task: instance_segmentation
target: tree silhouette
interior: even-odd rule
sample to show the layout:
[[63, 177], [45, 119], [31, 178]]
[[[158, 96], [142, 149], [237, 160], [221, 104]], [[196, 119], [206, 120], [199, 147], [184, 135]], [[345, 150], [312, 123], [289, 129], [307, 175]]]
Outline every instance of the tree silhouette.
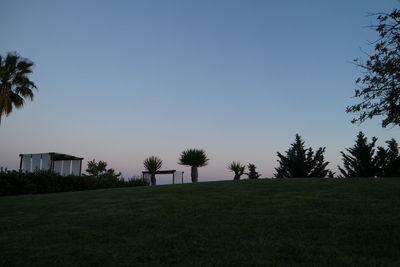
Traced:
[[[375, 146], [377, 138], [373, 136], [371, 144], [370, 142], [369, 144], [367, 138], [361, 131], [357, 136], [356, 142], [354, 146], [345, 150], [349, 153], [340, 152], [342, 153], [343, 169], [339, 165], [338, 167], [343, 177], [374, 177], [378, 173], [377, 164], [378, 159], [375, 155]], [[378, 156], [382, 158], [382, 155]]]
[[116, 173], [114, 169], [110, 168], [111, 169], [107, 169], [107, 164], [105, 161], [101, 161], [97, 162], [96, 161], [94, 158], [93, 160], [88, 162], [86, 172], [90, 175], [94, 176], [98, 176], [109, 175], [117, 177], [121, 176], [121, 173]]
[[246, 166], [242, 164], [238, 161], [234, 161], [230, 163], [227, 168], [231, 171], [235, 173], [234, 180], [240, 180], [241, 175], [243, 175], [245, 170]]
[[359, 132], [354, 146], [346, 149], [348, 153], [341, 152], [343, 164], [344, 168], [338, 167], [343, 177], [400, 177], [400, 157], [398, 144], [394, 138], [386, 142], [387, 148], [379, 146], [375, 149], [377, 138], [373, 137], [371, 143], [368, 143], [367, 137], [361, 132]]
[[377, 171], [378, 170], [376, 175], [379, 177], [400, 177], [400, 160], [399, 149], [398, 144], [395, 139], [390, 139], [392, 140], [386, 141], [388, 148], [386, 149], [382, 147], [378, 147], [376, 157]]
[[247, 175], [249, 179], [257, 179], [261, 176], [256, 170], [256, 166], [253, 164], [249, 163], [248, 166], [249, 172], [245, 174]]
[[320, 148], [314, 153], [311, 147], [307, 149], [304, 146], [304, 141], [302, 140], [300, 135], [296, 134], [295, 138], [295, 142], [291, 144], [291, 147], [285, 152], [286, 156], [278, 152], [277, 151], [279, 167], [275, 168], [276, 172], [275, 177], [278, 178], [292, 178], [315, 177], [320, 177], [333, 176], [333, 173], [326, 168], [329, 162], [325, 162], [324, 157], [325, 148]]
[[198, 167], [202, 167], [207, 165], [209, 160], [204, 150], [200, 149], [187, 149], [182, 152], [179, 159], [179, 164], [189, 166], [191, 166], [191, 174], [192, 182], [194, 183], [198, 182]]
[[379, 33], [379, 39], [375, 42], [373, 42], [374, 46], [375, 54], [369, 56], [368, 60], [365, 62], [361, 59], [355, 59], [355, 64], [361, 68], [364, 75], [356, 80], [357, 89], [355, 91], [355, 97], [361, 99], [360, 103], [346, 108], [347, 113], [355, 113], [359, 116], [351, 121], [354, 123], [361, 123], [376, 116], [384, 116], [382, 123], [382, 128], [391, 125], [400, 125], [400, 10], [395, 9], [389, 14], [384, 13], [376, 14], [379, 24], [370, 27]]
[[4, 115], [8, 116], [13, 110], [13, 108], [21, 108], [24, 104], [26, 98], [33, 100], [33, 89], [37, 87], [35, 85], [27, 76], [32, 73], [33, 62], [27, 59], [21, 57], [15, 53], [9, 53], [4, 57], [0, 56], [0, 126], [2, 116]]
[[147, 158], [146, 158], [143, 163], [148, 172], [150, 172], [151, 176], [151, 185], [155, 186], [156, 184], [156, 179], [155, 175], [157, 171], [161, 169], [163, 162], [161, 159], [155, 156], [151, 156]]

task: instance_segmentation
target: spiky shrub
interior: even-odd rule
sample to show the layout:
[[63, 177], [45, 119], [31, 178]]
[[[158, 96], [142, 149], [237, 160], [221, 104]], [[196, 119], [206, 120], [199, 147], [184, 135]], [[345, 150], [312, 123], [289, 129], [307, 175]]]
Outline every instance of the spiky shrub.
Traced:
[[243, 163], [242, 165], [239, 161], [234, 161], [230, 163], [227, 168], [231, 171], [235, 173], [234, 180], [240, 180], [240, 176], [243, 175], [246, 167]]
[[21, 108], [24, 104], [26, 98], [33, 99], [33, 89], [37, 89], [35, 85], [27, 76], [32, 73], [33, 62], [25, 58], [20, 57], [17, 53], [9, 53], [4, 57], [0, 56], [0, 125], [1, 123], [1, 117], [4, 115], [8, 116], [13, 110], [13, 108]]
[[143, 163], [147, 171], [150, 172], [151, 176], [151, 185], [156, 185], [156, 181], [155, 174], [157, 171], [161, 169], [163, 162], [161, 159], [156, 156], [151, 156], [147, 158], [146, 158]]
[[207, 156], [205, 151], [201, 149], [185, 149], [181, 154], [179, 160], [179, 164], [187, 166], [191, 166], [191, 174], [192, 182], [194, 183], [198, 182], [198, 167], [203, 167], [207, 165], [209, 160]]

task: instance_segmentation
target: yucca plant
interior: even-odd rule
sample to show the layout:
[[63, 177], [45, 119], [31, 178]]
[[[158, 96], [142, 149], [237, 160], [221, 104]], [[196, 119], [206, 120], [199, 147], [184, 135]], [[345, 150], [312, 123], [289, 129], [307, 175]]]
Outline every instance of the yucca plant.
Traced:
[[151, 175], [151, 185], [156, 185], [156, 180], [155, 173], [159, 170], [161, 169], [163, 162], [161, 159], [156, 156], [150, 156], [144, 160], [144, 166]]
[[181, 154], [179, 160], [179, 164], [189, 166], [191, 166], [191, 174], [192, 182], [194, 183], [198, 182], [198, 167], [202, 167], [207, 165], [209, 160], [204, 150], [200, 149], [185, 149]]
[[33, 101], [33, 90], [37, 86], [27, 77], [32, 72], [33, 62], [27, 59], [21, 57], [15, 53], [9, 53], [4, 57], [0, 56], [0, 125], [1, 123], [1, 117], [4, 115], [8, 116], [13, 110], [13, 108], [20, 108], [24, 105], [25, 99], [23, 98], [29, 98]]
[[238, 161], [234, 161], [230, 163], [227, 168], [231, 171], [235, 173], [234, 180], [240, 180], [240, 176], [243, 175], [245, 170], [246, 166], [242, 164]]

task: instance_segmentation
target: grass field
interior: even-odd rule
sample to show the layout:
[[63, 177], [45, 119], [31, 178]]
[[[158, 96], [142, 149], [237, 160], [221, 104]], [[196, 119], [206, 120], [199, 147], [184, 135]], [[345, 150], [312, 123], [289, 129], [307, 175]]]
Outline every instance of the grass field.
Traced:
[[224, 266], [287, 265], [308, 266], [382, 266], [400, 266], [400, 179], [292, 179], [219, 182], [151, 187], [125, 188], [26, 196], [0, 197], [0, 266], [158, 266]]

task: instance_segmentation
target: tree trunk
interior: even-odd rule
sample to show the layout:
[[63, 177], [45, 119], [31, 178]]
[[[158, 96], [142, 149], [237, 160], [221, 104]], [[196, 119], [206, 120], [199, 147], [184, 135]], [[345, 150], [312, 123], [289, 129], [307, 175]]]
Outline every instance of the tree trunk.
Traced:
[[[2, 85], [1, 83], [0, 90], [0, 94], [1, 96], [5, 96], [6, 94], [7, 85], [4, 82]], [[0, 126], [1, 124], [1, 120], [3, 112], [3, 107], [0, 107]]]
[[197, 183], [198, 181], [198, 167], [196, 166], [192, 166], [191, 169], [191, 173], [192, 183]]
[[235, 174], [234, 179], [235, 180], [240, 180], [240, 175], [239, 174]]
[[156, 179], [155, 174], [152, 173], [151, 176], [151, 185], [154, 186], [156, 185]]

